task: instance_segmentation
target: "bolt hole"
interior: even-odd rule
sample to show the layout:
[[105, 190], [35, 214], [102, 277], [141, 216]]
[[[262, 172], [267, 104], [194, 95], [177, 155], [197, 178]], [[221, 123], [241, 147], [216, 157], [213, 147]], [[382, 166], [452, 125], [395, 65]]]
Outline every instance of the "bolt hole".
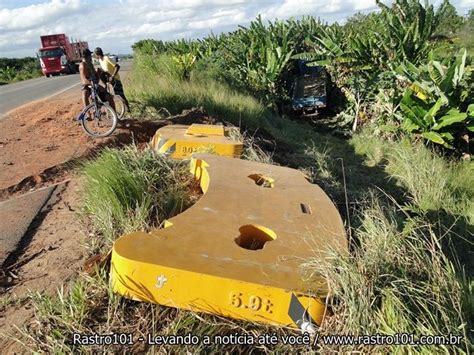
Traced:
[[277, 237], [275, 233], [271, 230], [265, 227], [256, 225], [245, 225], [239, 228], [240, 235], [235, 240], [236, 244], [245, 249], [250, 250], [256, 250], [263, 249], [265, 243], [275, 240]]
[[310, 205], [309, 205], [302, 203], [300, 205], [302, 212], [303, 213], [308, 214], [312, 214], [312, 211]]
[[254, 181], [256, 185], [266, 188], [273, 188], [274, 186], [274, 179], [273, 179], [270, 177], [259, 174], [254, 174], [247, 176]]

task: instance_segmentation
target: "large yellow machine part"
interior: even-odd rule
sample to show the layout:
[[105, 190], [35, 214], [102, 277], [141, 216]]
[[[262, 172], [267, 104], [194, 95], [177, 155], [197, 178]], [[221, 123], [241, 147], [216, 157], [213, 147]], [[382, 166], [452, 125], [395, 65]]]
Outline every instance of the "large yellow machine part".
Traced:
[[189, 126], [183, 125], [172, 125], [163, 127], [158, 130], [152, 139], [151, 144], [154, 149], [159, 153], [168, 155], [175, 159], [182, 159], [190, 157], [193, 153], [200, 152], [208, 152], [219, 155], [234, 157], [240, 157], [243, 147], [242, 143], [231, 139], [225, 135], [225, 130], [224, 126], [216, 125], [194, 124]]
[[301, 266], [304, 261], [326, 258], [328, 249], [348, 250], [342, 221], [335, 207], [325, 193], [316, 185], [310, 184], [301, 172], [293, 169], [208, 154], [196, 154], [191, 161], [191, 171], [199, 182], [204, 194], [196, 204], [181, 214], [169, 219], [165, 228], [148, 233], [138, 232], [123, 236], [115, 242], [112, 255], [111, 279], [114, 291], [133, 299], [196, 311], [202, 311], [225, 316], [283, 326], [305, 328], [310, 324], [320, 324], [325, 312], [324, 298], [328, 292], [325, 278], [315, 276], [308, 280]]

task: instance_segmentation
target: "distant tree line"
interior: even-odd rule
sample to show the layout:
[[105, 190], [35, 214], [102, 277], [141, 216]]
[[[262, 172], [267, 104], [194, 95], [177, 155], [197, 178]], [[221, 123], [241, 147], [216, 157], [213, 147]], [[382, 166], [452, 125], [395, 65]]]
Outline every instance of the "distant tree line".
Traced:
[[39, 62], [37, 58], [31, 57], [25, 57], [23, 58], [0, 58], [0, 85], [6, 84], [12, 82], [24, 80], [40, 76], [42, 75]]

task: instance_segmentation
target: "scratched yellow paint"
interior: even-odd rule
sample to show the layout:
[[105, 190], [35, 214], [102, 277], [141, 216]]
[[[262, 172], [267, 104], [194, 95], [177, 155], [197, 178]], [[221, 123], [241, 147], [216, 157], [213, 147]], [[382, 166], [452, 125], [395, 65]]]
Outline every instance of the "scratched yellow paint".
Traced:
[[[124, 235], [115, 242], [112, 254], [111, 280], [114, 291], [129, 298], [197, 311], [208, 312], [224, 316], [276, 325], [301, 328], [308, 322], [320, 324], [326, 311], [324, 300], [328, 293], [326, 280], [318, 275], [308, 278], [301, 266], [302, 262], [311, 258], [325, 259], [330, 248], [348, 252], [343, 224], [336, 208], [324, 192], [316, 185], [309, 183], [301, 172], [293, 169], [209, 154], [194, 154], [190, 164], [190, 170], [198, 181], [204, 194], [198, 202], [186, 211], [166, 221], [164, 228], [147, 233], [139, 232]], [[262, 177], [271, 183], [267, 184], [259, 183]]]
[[168, 155], [175, 159], [181, 159], [190, 158], [193, 153], [200, 152], [208, 152], [219, 155], [235, 157], [240, 157], [243, 147], [242, 143], [231, 139], [225, 135], [225, 131], [224, 126], [214, 125], [193, 124], [189, 126], [181, 125], [171, 125], [160, 128], [156, 133], [151, 142], [152, 147], [159, 153]]

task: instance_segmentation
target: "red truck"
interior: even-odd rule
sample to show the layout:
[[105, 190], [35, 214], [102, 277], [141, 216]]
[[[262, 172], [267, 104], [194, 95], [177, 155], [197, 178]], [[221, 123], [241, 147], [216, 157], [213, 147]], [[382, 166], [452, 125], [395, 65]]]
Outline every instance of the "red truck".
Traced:
[[54, 34], [48, 35], [40, 36], [41, 42], [41, 47], [38, 51], [37, 55], [40, 61], [43, 74], [47, 77], [52, 75], [67, 74], [73, 74], [77, 72], [79, 63], [81, 60], [81, 54], [82, 50], [88, 48], [88, 43], [81, 41], [70, 41], [68, 37], [64, 34]]

